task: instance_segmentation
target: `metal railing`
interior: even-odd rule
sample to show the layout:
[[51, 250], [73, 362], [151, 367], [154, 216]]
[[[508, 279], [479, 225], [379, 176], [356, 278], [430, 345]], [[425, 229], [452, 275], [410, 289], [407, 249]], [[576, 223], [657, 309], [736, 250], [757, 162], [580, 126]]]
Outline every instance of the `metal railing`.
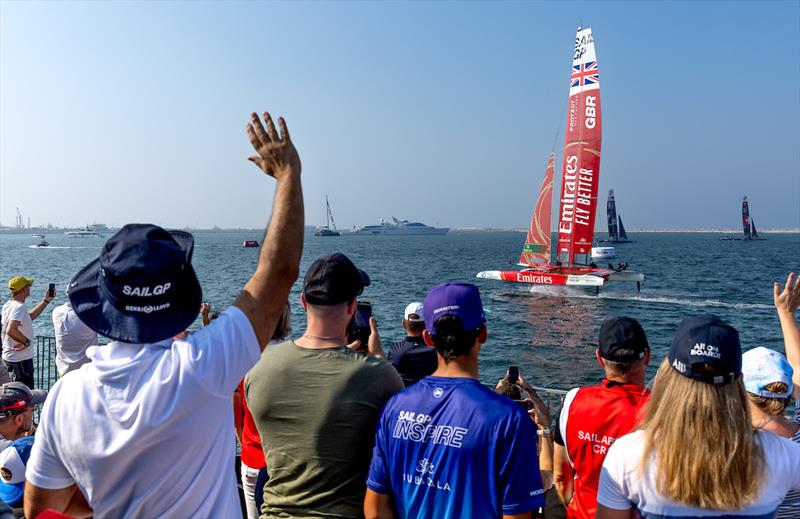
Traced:
[[34, 384], [35, 388], [49, 390], [58, 378], [58, 374], [55, 361], [56, 353], [56, 345], [55, 338], [51, 336], [36, 336], [36, 353], [34, 359]]

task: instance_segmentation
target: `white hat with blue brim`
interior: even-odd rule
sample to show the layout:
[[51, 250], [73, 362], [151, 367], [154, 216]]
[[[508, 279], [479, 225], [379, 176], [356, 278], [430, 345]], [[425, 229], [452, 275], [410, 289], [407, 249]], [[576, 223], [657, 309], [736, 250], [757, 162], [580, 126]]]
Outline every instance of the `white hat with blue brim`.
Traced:
[[[776, 351], [763, 347], [757, 347], [746, 352], [742, 355], [743, 379], [745, 388], [748, 392], [761, 397], [770, 398], [788, 398], [793, 392], [793, 369], [784, 355]], [[767, 390], [767, 386], [777, 382], [784, 383], [787, 387], [786, 392], [778, 393]]]

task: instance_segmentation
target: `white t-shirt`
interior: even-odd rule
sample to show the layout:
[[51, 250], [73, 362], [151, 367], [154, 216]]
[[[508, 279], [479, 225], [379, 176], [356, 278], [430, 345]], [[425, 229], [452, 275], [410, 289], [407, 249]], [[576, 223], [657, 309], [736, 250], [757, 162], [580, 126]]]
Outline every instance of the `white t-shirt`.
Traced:
[[776, 510], [789, 490], [800, 490], [800, 445], [771, 433], [759, 431], [757, 437], [764, 449], [766, 469], [761, 491], [756, 500], [744, 509], [733, 512], [696, 508], [678, 503], [660, 494], [656, 488], [656, 463], [649, 463], [643, 475], [639, 469], [645, 439], [644, 432], [640, 430], [622, 437], [612, 445], [604, 462], [599, 484], [597, 499], [598, 503], [615, 510], [637, 509], [643, 519], [693, 517], [773, 518]]
[[68, 372], [76, 369], [89, 361], [86, 352], [87, 347], [98, 343], [98, 334], [92, 330], [82, 322], [72, 308], [69, 301], [53, 309], [52, 315], [56, 344], [56, 365], [60, 377]]
[[[3, 345], [2, 354], [2, 359], [11, 362], [17, 362], [33, 358], [35, 353], [35, 339], [32, 321], [28, 309], [25, 304], [14, 299], [10, 299], [2, 306], [2, 341]], [[20, 351], [15, 351], [12, 346], [19, 343], [7, 335], [7, 329], [12, 320], [20, 321], [19, 331], [27, 338], [31, 340], [31, 345]]]
[[86, 350], [91, 362], [61, 378], [52, 388], [43, 407], [35, 443], [26, 469], [26, 480], [41, 488], [59, 489], [76, 484], [85, 495], [97, 518], [218, 517], [237, 517], [241, 514], [234, 470], [235, 448], [232, 396], [240, 380], [260, 357], [260, 349], [250, 322], [241, 310], [231, 306], [209, 325], [181, 340], [170, 339], [154, 344], [131, 344], [114, 342], [102, 347], [92, 346]]

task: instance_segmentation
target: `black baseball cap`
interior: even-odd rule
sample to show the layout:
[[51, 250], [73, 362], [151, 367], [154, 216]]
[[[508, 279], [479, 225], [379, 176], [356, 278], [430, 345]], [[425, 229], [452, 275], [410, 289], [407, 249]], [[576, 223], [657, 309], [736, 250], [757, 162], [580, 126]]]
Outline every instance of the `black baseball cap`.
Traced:
[[[634, 318], [624, 317], [615, 317], [604, 321], [600, 328], [598, 349], [601, 357], [610, 361], [627, 362], [644, 359], [649, 349], [649, 344], [645, 333], [642, 327]], [[619, 350], [631, 350], [623, 353]]]
[[341, 253], [333, 253], [333, 254], [321, 257], [314, 261], [307, 271], [304, 278], [303, 294], [307, 302], [311, 304], [327, 306], [351, 301], [363, 292], [363, 288], [370, 285], [370, 278], [366, 273], [356, 267], [348, 257]]
[[674, 334], [668, 357], [671, 367], [686, 377], [712, 384], [726, 384], [740, 377], [742, 373], [742, 354], [738, 331], [715, 315], [699, 315], [683, 320]]
[[115, 340], [131, 343], [153, 343], [169, 338], [186, 329], [197, 317], [202, 299], [201, 287], [191, 263], [194, 241], [191, 234], [183, 231], [168, 231], [153, 224], [127, 224], [106, 242], [98, 258], [84, 267], [69, 284], [68, 296], [74, 310], [82, 322], [98, 333]]
[[47, 395], [47, 391], [39, 389], [33, 390], [29, 389], [24, 383], [16, 381], [3, 384], [0, 388], [0, 418], [6, 418], [16, 414], [20, 414], [30, 408], [45, 401]]

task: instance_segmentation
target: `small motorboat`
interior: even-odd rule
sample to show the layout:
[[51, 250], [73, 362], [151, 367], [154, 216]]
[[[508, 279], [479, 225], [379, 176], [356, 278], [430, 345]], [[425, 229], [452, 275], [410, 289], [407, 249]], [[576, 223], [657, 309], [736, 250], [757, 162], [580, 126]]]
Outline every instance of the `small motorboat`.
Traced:
[[42, 238], [36, 246], [37, 247], [49, 247], [50, 245], [44, 237], [42, 237]]
[[616, 257], [615, 247], [605, 246], [599, 247], [592, 247], [591, 251], [591, 255], [592, 259], [607, 259]]
[[242, 247], [247, 248], [255, 248], [259, 247], [259, 242], [256, 240], [244, 240], [242, 243]]

